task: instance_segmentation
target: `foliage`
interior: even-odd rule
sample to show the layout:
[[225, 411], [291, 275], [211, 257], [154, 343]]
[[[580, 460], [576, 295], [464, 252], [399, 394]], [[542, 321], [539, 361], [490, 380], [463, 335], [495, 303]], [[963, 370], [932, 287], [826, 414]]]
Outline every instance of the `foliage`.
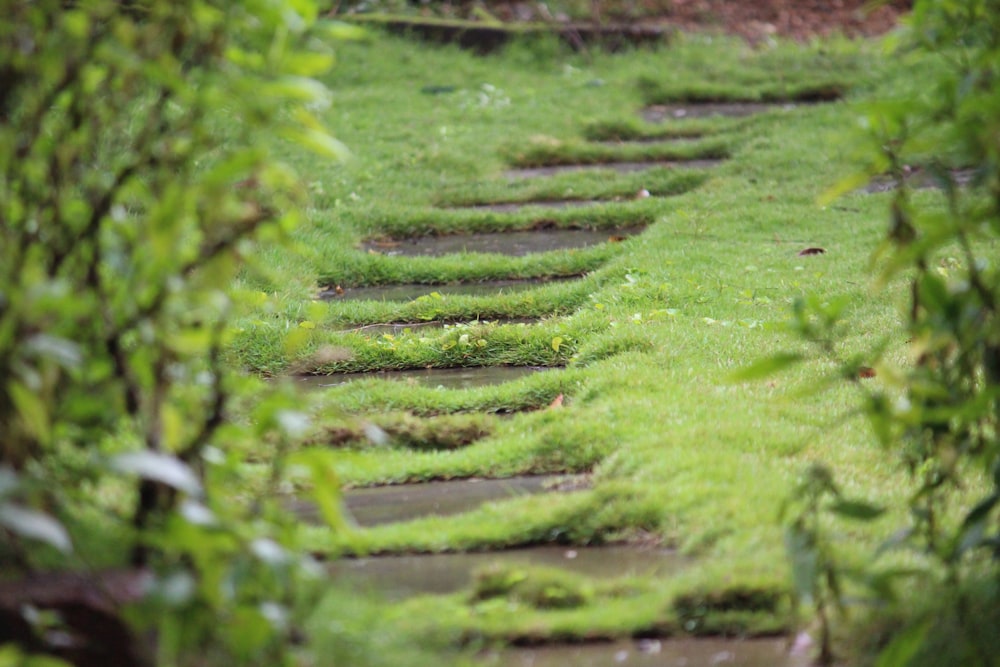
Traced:
[[0, 428], [0, 525], [6, 538], [0, 549], [5, 577], [39, 568], [144, 567], [154, 574], [133, 617], [157, 629], [159, 661], [176, 665], [195, 647], [240, 663], [288, 664], [298, 584], [316, 578], [307, 561], [289, 551], [294, 545], [270, 503], [250, 497], [240, 482], [241, 459], [253, 442], [299, 434], [305, 424], [292, 399], [279, 393], [245, 402], [246, 420], [236, 420], [235, 399], [262, 388], [227, 371], [223, 361], [231, 318], [242, 309], [241, 296], [229, 288], [257, 240], [279, 243], [295, 223], [294, 204], [301, 198], [294, 173], [276, 160], [268, 132], [335, 159], [344, 152], [312, 113], [328, 103], [329, 92], [312, 78], [334, 62], [328, 42], [337, 30], [318, 23], [316, 5], [309, 1], [228, 3], [205, 0], [65, 3], [53, 0], [28, 3], [3, 1], [0, 34]]
[[843, 568], [834, 555], [832, 531], [826, 523], [826, 514], [832, 514], [851, 519], [870, 520], [882, 514], [882, 509], [861, 501], [845, 498], [833, 479], [831, 471], [824, 466], [816, 464], [808, 470], [782, 509], [782, 519], [786, 520], [785, 542], [792, 569], [798, 601], [813, 607], [819, 624], [819, 653], [816, 660], [825, 666], [834, 662], [831, 628], [831, 610], [844, 611], [844, 594], [841, 579]]
[[[914, 488], [908, 504], [910, 523], [883, 545], [882, 552], [903, 547], [916, 548], [944, 593], [938, 603], [952, 605], [975, 659], [967, 664], [993, 664], [983, 636], [975, 635], [960, 582], [983, 566], [995, 573], [1000, 550], [1000, 321], [996, 310], [1000, 299], [1000, 271], [992, 255], [1000, 238], [1000, 100], [996, 93], [1000, 58], [1000, 16], [995, 1], [925, 0], [916, 4], [910, 30], [900, 49], [925, 73], [918, 90], [911, 87], [892, 98], [879, 100], [862, 120], [868, 134], [866, 171], [843, 182], [841, 190], [886, 173], [892, 181], [888, 230], [873, 259], [883, 285], [906, 279], [910, 301], [904, 330], [895, 335], [907, 340], [911, 362], [903, 368], [891, 368], [892, 338], [869, 352], [884, 383], [881, 388], [864, 389], [864, 408], [882, 445], [900, 454]], [[837, 342], [844, 334], [843, 305], [815, 300], [797, 303], [793, 329], [828, 358], [838, 361], [838, 376], [856, 382], [875, 373], [858, 359], [839, 356]], [[934, 633], [934, 625], [917, 621], [885, 650], [879, 665], [908, 665]], [[750, 370], [775, 369], [801, 360], [801, 356], [786, 353]], [[831, 575], [838, 567], [829, 561], [811, 573], [813, 589]], [[980, 489], [976, 503], [956, 508], [955, 494], [970, 489]], [[935, 186], [936, 193], [918, 192], [919, 183]], [[816, 551], [797, 547], [796, 557]], [[815, 538], [814, 528], [803, 535]]]

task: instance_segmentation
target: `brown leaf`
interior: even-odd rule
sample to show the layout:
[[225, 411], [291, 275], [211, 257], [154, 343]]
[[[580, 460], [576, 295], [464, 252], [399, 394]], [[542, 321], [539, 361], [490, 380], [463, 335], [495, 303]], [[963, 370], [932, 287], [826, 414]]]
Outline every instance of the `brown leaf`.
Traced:
[[875, 377], [876, 373], [875, 369], [865, 366], [861, 366], [858, 371], [858, 377], [862, 379], [866, 379]]
[[819, 247], [809, 247], [802, 250], [798, 253], [798, 256], [806, 256], [817, 255], [826, 253], [826, 249]]
[[560, 394], [549, 404], [549, 409], [556, 409], [562, 407], [564, 399], [564, 394]]

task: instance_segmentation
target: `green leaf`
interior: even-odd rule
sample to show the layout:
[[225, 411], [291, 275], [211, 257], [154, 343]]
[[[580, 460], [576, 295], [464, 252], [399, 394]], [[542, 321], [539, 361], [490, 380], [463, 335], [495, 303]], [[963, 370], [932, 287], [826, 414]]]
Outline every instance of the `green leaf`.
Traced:
[[909, 543], [916, 533], [914, 527], [906, 527], [896, 531], [878, 547], [875, 553], [876, 558], [889, 551], [895, 550]]
[[909, 664], [923, 646], [925, 638], [932, 623], [931, 619], [911, 626], [897, 635], [879, 655], [874, 667], [904, 667]]
[[361, 27], [338, 21], [321, 21], [316, 24], [316, 32], [330, 39], [340, 41], [367, 41], [370, 37], [370, 33]]
[[280, 133], [283, 137], [297, 144], [322, 156], [342, 161], [350, 157], [350, 151], [343, 143], [324, 131], [312, 128], [306, 129], [286, 128]]
[[270, 625], [257, 608], [243, 606], [236, 609], [228, 623], [224, 626], [222, 635], [229, 649], [238, 657], [247, 662], [264, 648], [272, 636], [272, 630]]
[[796, 523], [787, 528], [784, 535], [786, 548], [792, 568], [794, 586], [799, 597], [804, 600], [809, 601], [814, 597], [820, 572], [819, 567], [819, 555], [812, 536]]
[[339, 532], [349, 532], [351, 528], [343, 510], [341, 484], [328, 456], [328, 452], [312, 449], [298, 452], [290, 458], [290, 463], [302, 465], [309, 471], [312, 483], [311, 494], [322, 516], [330, 528]]
[[20, 485], [20, 480], [16, 471], [11, 467], [4, 465], [0, 465], [0, 498], [12, 494]]
[[983, 546], [986, 532], [988, 527], [987, 522], [990, 513], [1000, 500], [1000, 495], [994, 494], [981, 501], [968, 513], [963, 522], [957, 537], [958, 541], [955, 556], [960, 556], [967, 552]]
[[730, 375], [730, 381], [737, 382], [755, 380], [767, 377], [792, 366], [800, 362], [804, 359], [803, 355], [796, 353], [779, 353], [770, 357], [761, 359], [741, 369]]
[[44, 542], [65, 553], [72, 551], [72, 545], [69, 535], [61, 523], [48, 515], [38, 511], [9, 503], [2, 503], [0, 507], [0, 524], [15, 534], [19, 536]]
[[869, 521], [881, 516], [886, 509], [863, 501], [849, 500], [838, 500], [830, 506], [830, 510], [836, 514], [848, 518], [865, 521]]
[[[335, 62], [334, 55], [327, 53], [303, 52], [285, 54], [282, 60], [282, 66], [285, 71], [291, 74], [303, 77], [311, 77], [323, 74], [330, 70]], [[312, 79], [306, 79], [323, 87], [323, 97], [329, 97], [329, 91], [318, 82]]]
[[817, 204], [823, 207], [827, 206], [840, 197], [859, 188], [868, 184], [872, 179], [871, 173], [863, 172], [859, 172], [848, 175], [819, 195], [817, 199]]
[[48, 442], [51, 431], [50, 419], [46, 403], [39, 395], [29, 389], [22, 383], [12, 380], [8, 385], [8, 392], [17, 412], [29, 433], [42, 443]]
[[119, 472], [138, 475], [140, 477], [162, 483], [190, 495], [200, 495], [202, 489], [200, 481], [190, 467], [174, 456], [163, 453], [148, 451], [127, 452], [113, 457], [110, 463], [111, 468]]
[[552, 338], [551, 345], [552, 349], [556, 352], [559, 352], [560, 348], [564, 341], [562, 337], [556, 337]]
[[261, 91], [262, 94], [269, 95], [279, 98], [298, 101], [311, 104], [328, 104], [331, 98], [331, 94], [328, 88], [317, 80], [302, 76], [289, 76], [266, 84]]

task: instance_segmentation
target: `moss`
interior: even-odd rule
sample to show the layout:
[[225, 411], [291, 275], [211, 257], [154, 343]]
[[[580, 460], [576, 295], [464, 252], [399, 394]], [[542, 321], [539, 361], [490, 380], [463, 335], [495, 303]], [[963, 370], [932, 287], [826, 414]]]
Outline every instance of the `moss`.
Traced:
[[593, 598], [593, 589], [585, 579], [560, 570], [543, 568], [521, 568], [498, 564], [476, 572], [469, 597], [470, 601], [477, 602], [501, 597], [539, 609], [563, 609], [579, 607], [588, 603]]
[[389, 413], [368, 415], [364, 420], [352, 419], [322, 426], [320, 432], [309, 444], [320, 444], [332, 446], [369, 446], [373, 444], [370, 431], [372, 424], [382, 431], [387, 440], [381, 444], [415, 450], [448, 450], [464, 447], [491, 434], [494, 429], [493, 418], [480, 414], [446, 415], [422, 418], [406, 412]]

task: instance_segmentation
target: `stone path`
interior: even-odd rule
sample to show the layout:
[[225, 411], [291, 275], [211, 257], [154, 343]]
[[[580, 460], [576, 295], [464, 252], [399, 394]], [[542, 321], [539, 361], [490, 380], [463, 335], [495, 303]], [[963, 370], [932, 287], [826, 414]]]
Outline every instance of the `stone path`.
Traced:
[[[676, 554], [652, 547], [618, 546], [595, 549], [547, 546], [491, 553], [390, 556], [342, 560], [329, 565], [335, 574], [360, 586], [374, 588], [392, 599], [419, 593], [451, 593], [468, 585], [472, 570], [493, 563], [543, 564], [597, 576], [618, 576], [631, 571], [666, 575], [685, 564]], [[659, 643], [640, 645], [629, 643], [605, 646], [590, 656], [578, 649], [560, 648], [537, 650], [532, 654], [512, 652], [493, 657], [497, 665], [540, 664], [607, 664], [608, 655], [616, 662], [652, 665], [675, 664], [656, 660], [655, 655], [692, 657], [690, 664], [705, 664], [798, 665], [777, 643], [739, 644], [686, 644]], [[463, 511], [482, 501], [503, 498], [488, 491], [509, 488], [531, 493], [559, 493], [540, 485], [495, 481], [474, 483], [431, 483], [420, 486], [368, 490], [348, 495], [347, 506], [362, 525], [444, 515]], [[423, 257], [462, 252], [498, 252], [518, 256], [620, 240], [643, 230], [637, 228], [625, 230], [548, 230], [507, 233], [480, 233], [365, 243], [361, 250], [378, 252], [405, 261], [412, 256]], [[503, 381], [536, 372], [537, 368], [445, 369], [389, 372], [305, 378], [302, 382], [320, 388], [358, 378], [396, 378], [462, 389], [486, 382]], [[539, 282], [500, 280], [452, 285], [408, 285], [329, 289], [323, 296], [333, 301], [360, 299], [411, 299], [436, 291], [449, 294], [486, 295], [506, 290], [530, 290]], [[744, 103], [722, 104], [652, 106], [640, 112], [648, 121], [678, 123], [686, 119], [722, 115], [738, 117], [786, 109], [794, 105]], [[566, 171], [612, 169], [621, 173], [661, 166], [664, 162], [620, 162], [597, 165], [556, 165], [506, 171], [501, 178], [543, 178]], [[573, 201], [489, 205], [494, 212], [508, 213], [522, 206], [586, 206], [604, 202]], [[669, 163], [679, 168], [711, 169], [722, 163], [719, 159]], [[388, 326], [370, 322], [371, 327]]]

